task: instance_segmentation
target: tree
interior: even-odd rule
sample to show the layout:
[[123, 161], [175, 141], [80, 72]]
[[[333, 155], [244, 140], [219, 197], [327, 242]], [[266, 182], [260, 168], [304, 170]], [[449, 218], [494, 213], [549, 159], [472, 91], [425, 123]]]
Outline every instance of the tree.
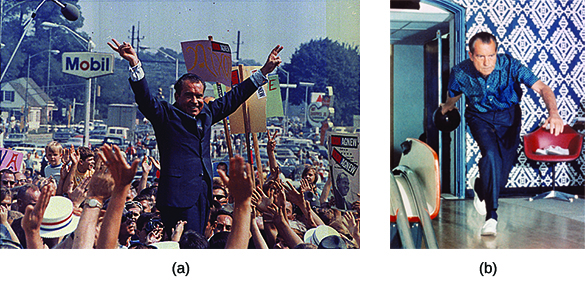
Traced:
[[[71, 104], [74, 98], [79, 102], [83, 102], [85, 95], [85, 79], [61, 73], [61, 57], [63, 52], [73, 52], [86, 51], [87, 47], [73, 35], [59, 28], [45, 28], [40, 25], [46, 21], [66, 26], [88, 39], [89, 35], [77, 30], [83, 26], [84, 19], [81, 15], [76, 21], [68, 21], [62, 15], [58, 6], [47, 2], [38, 9], [33, 21], [10, 65], [6, 65], [16, 47], [25, 27], [24, 25], [33, 14], [40, 1], [26, 1], [4, 0], [4, 6], [2, 33], [2, 42], [6, 45], [1, 50], [1, 61], [2, 71], [9, 66], [2, 83], [23, 77], [27, 77], [29, 56], [31, 56], [30, 65], [30, 77], [47, 92], [58, 108], [64, 108]], [[59, 113], [54, 115], [57, 122], [66, 122]], [[67, 3], [79, 7], [76, 0], [68, 0]], [[47, 87], [48, 69], [49, 63], [50, 59], [50, 79]], [[60, 50], [58, 55], [51, 54], [48, 50]]]
[[[360, 67], [358, 47], [354, 47], [326, 38], [301, 44], [297, 50], [293, 53], [290, 63], [283, 65], [283, 68], [290, 73], [289, 79], [291, 84], [297, 84], [302, 81], [315, 83], [315, 85], [309, 89], [309, 92], [322, 92], [326, 93], [326, 86], [332, 86], [334, 95], [333, 106], [335, 109], [335, 115], [333, 121], [337, 126], [351, 126], [353, 122], [353, 116], [360, 114], [359, 105], [360, 107]], [[306, 89], [303, 87], [299, 87], [290, 90], [289, 99], [292, 104], [300, 104], [305, 102], [305, 93]], [[286, 81], [286, 75], [280, 71], [280, 81]]]

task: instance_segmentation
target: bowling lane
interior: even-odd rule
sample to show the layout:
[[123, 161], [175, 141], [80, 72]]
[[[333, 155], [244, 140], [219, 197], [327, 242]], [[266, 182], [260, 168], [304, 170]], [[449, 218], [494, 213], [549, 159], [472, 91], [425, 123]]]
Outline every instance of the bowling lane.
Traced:
[[[440, 213], [433, 223], [434, 228], [440, 249], [585, 249], [585, 223], [581, 220], [576, 220], [565, 216], [544, 211], [537, 208], [524, 206], [513, 200], [528, 200], [525, 198], [508, 198], [500, 201], [498, 225], [498, 234], [494, 237], [481, 236], [480, 231], [485, 219], [475, 211], [472, 200], [442, 200]], [[558, 204], [559, 208], [579, 208], [583, 210], [583, 199], [579, 200], [573, 203], [563, 202], [546, 202], [546, 204]]]

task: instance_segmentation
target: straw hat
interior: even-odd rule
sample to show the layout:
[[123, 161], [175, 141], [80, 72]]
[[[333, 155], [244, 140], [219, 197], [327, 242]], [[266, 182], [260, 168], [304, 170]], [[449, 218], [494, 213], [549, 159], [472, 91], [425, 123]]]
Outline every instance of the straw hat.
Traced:
[[79, 221], [79, 217], [73, 214], [73, 204], [71, 200], [62, 196], [52, 196], [50, 200], [42, 220], [40, 230], [40, 236], [43, 238], [55, 238], [67, 235], [75, 230]]
[[329, 226], [325, 225], [319, 225], [318, 227], [309, 229], [305, 234], [304, 237], [304, 242], [306, 243], [310, 243], [318, 246], [321, 242], [321, 241], [327, 237], [332, 236], [340, 236], [338, 232], [333, 228]]

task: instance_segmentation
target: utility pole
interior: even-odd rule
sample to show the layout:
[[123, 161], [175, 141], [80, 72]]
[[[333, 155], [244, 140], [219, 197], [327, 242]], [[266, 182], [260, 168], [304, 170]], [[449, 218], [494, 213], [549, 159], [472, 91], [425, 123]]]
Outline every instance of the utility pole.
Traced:
[[[138, 27], [136, 30], [134, 25], [132, 26], [131, 35], [130, 40], [131, 38], [131, 46], [136, 50], [137, 54], [139, 53], [140, 49], [140, 43], [141, 39], [144, 39], [144, 35], [143, 37], [140, 37], [139, 32], [140, 34], [140, 22], [138, 22]], [[135, 40], [136, 38], [136, 46], [135, 43], [134, 39]], [[136, 33], [136, 37], [135, 38], [135, 33]]]
[[238, 31], [237, 34], [237, 42], [233, 42], [236, 44], [236, 61], [239, 66], [240, 62], [239, 64], [240, 57], [240, 44], [242, 44], [245, 42], [241, 42], [240, 39], [240, 31]]

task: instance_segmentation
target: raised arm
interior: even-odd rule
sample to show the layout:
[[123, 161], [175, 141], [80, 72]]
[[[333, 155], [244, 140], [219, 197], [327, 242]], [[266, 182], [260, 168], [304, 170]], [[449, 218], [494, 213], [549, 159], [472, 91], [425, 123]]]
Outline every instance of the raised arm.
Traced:
[[[76, 238], [73, 244], [73, 249], [92, 249], [95, 243], [96, 227], [100, 213], [105, 200], [110, 197], [114, 184], [113, 180], [106, 171], [106, 166], [100, 165], [96, 170], [92, 177], [88, 177], [81, 182], [79, 186], [88, 190], [87, 195], [87, 200], [85, 204], [83, 204], [83, 209], [75, 235]], [[92, 204], [87, 204], [91, 200], [97, 200], [98, 204], [95, 206]]]
[[139, 184], [137, 188], [137, 194], [141, 194], [139, 193], [146, 188], [148, 180], [148, 176], [153, 166], [152, 161], [150, 156], [144, 156], [141, 163], [142, 171], [142, 175]]
[[[62, 193], [60, 194], [70, 194], [73, 190], [73, 175], [77, 168], [80, 159], [80, 155], [78, 151], [72, 145], [69, 151], [69, 157], [68, 157], [71, 162], [71, 164], [67, 172], [67, 164], [63, 164], [61, 171], [60, 181], [59, 186], [61, 187]], [[59, 193], [59, 187], [58, 190]]]
[[103, 152], [99, 154], [102, 159], [106, 164], [114, 182], [114, 187], [99, 234], [97, 248], [112, 249], [116, 247], [117, 239], [120, 227], [122, 215], [125, 203], [125, 199], [131, 186], [131, 182], [133, 179], [139, 163], [138, 158], [133, 162], [131, 166], [127, 163], [119, 148], [115, 145], [112, 147], [106, 144], [101, 148]]
[[112, 42], [108, 42], [107, 44], [123, 58], [129, 62], [130, 66], [135, 66], [139, 64], [140, 62], [136, 53], [132, 46], [126, 42], [123, 42], [121, 45], [116, 39], [112, 39]]
[[554, 93], [551, 88], [540, 80], [539, 80], [534, 84], [532, 85], [531, 89], [540, 94], [544, 102], [550, 116], [544, 121], [543, 128], [550, 124], [550, 133], [556, 136], [563, 132], [564, 127], [564, 123], [559, 114]]
[[267, 151], [268, 159], [270, 170], [270, 179], [277, 179], [280, 172], [278, 163], [275, 155], [276, 139], [277, 135], [278, 137], [278, 132], [275, 132], [271, 137], [269, 129], [267, 132], [268, 137], [267, 146]]
[[[234, 200], [233, 221], [232, 229], [226, 243], [226, 249], [247, 249], [250, 236], [250, 218], [252, 207], [252, 195], [254, 186], [253, 181], [254, 177], [249, 164], [244, 162], [243, 158], [239, 156], [236, 156], [230, 159], [230, 166], [229, 171], [230, 175], [228, 184], [230, 192]], [[226, 176], [222, 171], [220, 171], [222, 178]]]
[[40, 194], [37, 203], [33, 206], [31, 205], [27, 206], [21, 224], [25, 233], [27, 248], [30, 249], [44, 249], [45, 246], [40, 235], [40, 228], [43, 217], [51, 197], [55, 195], [56, 189], [56, 185], [53, 179], [46, 179], [41, 183]]
[[268, 57], [266, 62], [261, 69], [262, 74], [265, 76], [273, 71], [282, 61], [282, 60], [279, 55], [280, 51], [282, 51], [283, 47], [279, 45], [277, 45], [270, 53]]

